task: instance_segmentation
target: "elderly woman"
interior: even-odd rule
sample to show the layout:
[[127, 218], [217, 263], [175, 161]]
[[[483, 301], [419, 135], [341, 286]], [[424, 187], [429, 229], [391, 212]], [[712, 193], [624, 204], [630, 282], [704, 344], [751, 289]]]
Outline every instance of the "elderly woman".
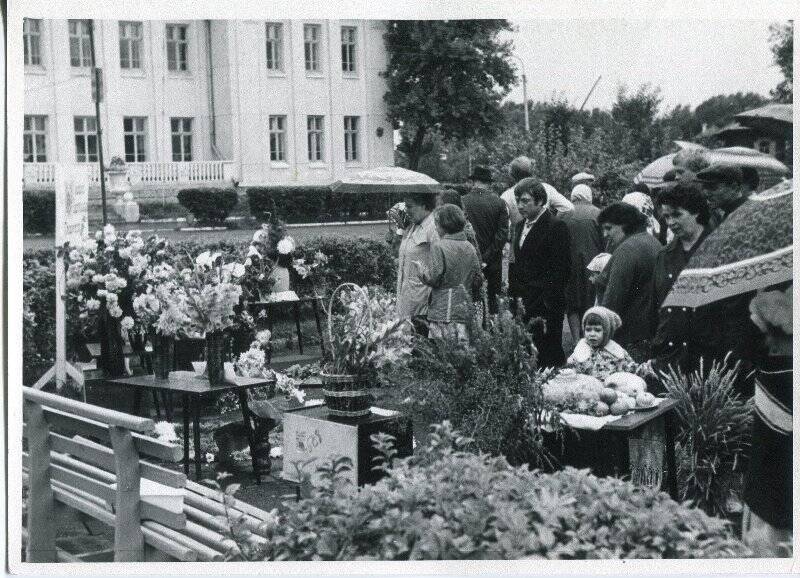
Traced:
[[467, 240], [464, 230], [466, 220], [462, 210], [455, 205], [447, 204], [438, 207], [434, 214], [436, 227], [440, 239], [432, 246], [428, 266], [417, 260], [413, 264], [418, 268], [420, 279], [432, 289], [428, 311], [429, 336], [433, 338], [456, 338], [460, 341], [468, 341], [468, 325], [473, 318], [471, 293], [480, 286], [482, 281], [480, 262], [475, 249]]
[[646, 230], [647, 222], [643, 214], [629, 204], [620, 202], [609, 205], [599, 214], [598, 219], [612, 255], [605, 269], [606, 284], [601, 305], [619, 314], [623, 322], [616, 339], [639, 364], [648, 358], [651, 335], [651, 310], [654, 266], [662, 245]]
[[647, 220], [647, 224], [646, 228], [647, 232], [653, 236], [661, 242], [662, 233], [661, 224], [656, 216], [655, 206], [652, 199], [649, 195], [639, 191], [634, 191], [623, 196], [621, 202], [626, 203], [634, 207], [642, 213]]
[[427, 314], [430, 291], [430, 287], [424, 284], [420, 278], [418, 266], [414, 265], [416, 261], [428, 266], [432, 245], [439, 240], [432, 212], [435, 207], [436, 199], [435, 195], [428, 193], [411, 193], [404, 199], [409, 217], [410, 223], [403, 233], [399, 250], [397, 288], [397, 314], [402, 319], [411, 319], [420, 331], [425, 324], [420, 322]]

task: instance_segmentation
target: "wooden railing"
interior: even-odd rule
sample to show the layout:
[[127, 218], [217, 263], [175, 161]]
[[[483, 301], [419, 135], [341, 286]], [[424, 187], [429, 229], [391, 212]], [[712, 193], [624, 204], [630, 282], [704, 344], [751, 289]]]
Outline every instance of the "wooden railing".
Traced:
[[[128, 179], [132, 185], [201, 183], [216, 182], [222, 183], [230, 180], [233, 176], [234, 162], [227, 160], [216, 160], [214, 161], [175, 162], [159, 162], [127, 163]], [[38, 188], [53, 187], [55, 183], [55, 163], [24, 163], [24, 187], [29, 188]], [[88, 164], [90, 182], [94, 184], [99, 183], [99, 167], [96, 163]], [[110, 180], [106, 173], [106, 183]]]

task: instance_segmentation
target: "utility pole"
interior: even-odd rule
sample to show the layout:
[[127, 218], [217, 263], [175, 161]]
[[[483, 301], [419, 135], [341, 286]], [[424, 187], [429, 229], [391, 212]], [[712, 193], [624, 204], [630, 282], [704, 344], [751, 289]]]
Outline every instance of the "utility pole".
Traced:
[[95, 111], [100, 181], [102, 212], [102, 218], [104, 227], [108, 223], [107, 214], [105, 175], [102, 134], [100, 111], [100, 102], [102, 99], [103, 86], [102, 85], [102, 70], [96, 67], [94, 32], [94, 21], [89, 19], [89, 30], [91, 57], [92, 75], [95, 88], [92, 95], [95, 103]]
[[517, 59], [520, 63], [522, 70], [523, 103], [525, 128], [526, 132], [530, 132], [529, 112], [528, 108], [527, 87], [527, 79], [525, 69], [524, 61], [520, 57], [515, 55], [511, 55], [512, 57]]
[[593, 85], [578, 111], [582, 111], [584, 107], [588, 101], [592, 93], [596, 87], [602, 77], [603, 76], [598, 76], [598, 78]]

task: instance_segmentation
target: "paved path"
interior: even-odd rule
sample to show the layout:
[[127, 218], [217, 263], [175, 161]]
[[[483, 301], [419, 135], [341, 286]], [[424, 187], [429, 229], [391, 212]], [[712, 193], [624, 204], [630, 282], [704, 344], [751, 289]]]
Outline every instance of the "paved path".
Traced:
[[[249, 241], [252, 237], [254, 229], [250, 229], [215, 231], [178, 231], [162, 223], [142, 223], [137, 226], [146, 234], [155, 233], [162, 237], [172, 241], [191, 241], [207, 243], [222, 241], [242, 242]], [[381, 240], [387, 229], [387, 224], [347, 224], [345, 225], [322, 225], [310, 227], [288, 227], [289, 234], [300, 243], [319, 236], [364, 237]], [[23, 240], [23, 250], [26, 252], [52, 248], [55, 240], [51, 237], [28, 237]], [[118, 227], [122, 229], [128, 230], [136, 227]]]

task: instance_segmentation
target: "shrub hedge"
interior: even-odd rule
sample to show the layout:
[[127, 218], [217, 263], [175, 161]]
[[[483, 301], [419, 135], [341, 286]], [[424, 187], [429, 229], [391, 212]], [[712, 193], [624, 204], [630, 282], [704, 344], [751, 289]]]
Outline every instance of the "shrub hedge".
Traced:
[[206, 188], [193, 188], [191, 189], [183, 189], [178, 192], [177, 198], [180, 204], [188, 210], [200, 224], [207, 225], [220, 224], [224, 222], [238, 202], [238, 196], [236, 191], [232, 189]]
[[43, 190], [41, 191], [26, 191], [23, 195], [23, 232], [29, 234], [35, 233], [46, 234], [52, 234], [55, 230], [55, 216], [56, 210], [55, 191], [51, 190]]
[[[268, 541], [259, 551], [247, 551], [251, 559], [306, 561], [312, 560], [597, 559], [662, 558], [720, 558], [749, 556], [749, 550], [733, 536], [728, 523], [670, 499], [667, 494], [614, 478], [598, 478], [586, 471], [570, 468], [551, 474], [511, 466], [503, 458], [465, 452], [466, 441], [446, 423], [436, 427], [427, 444], [417, 448], [415, 455], [384, 467], [387, 475], [375, 484], [356, 489], [341, 475], [348, 464], [336, 459], [321, 470], [321, 481], [309, 498], [294, 504], [265, 524]], [[388, 460], [391, 449], [387, 436], [372, 436]]]

